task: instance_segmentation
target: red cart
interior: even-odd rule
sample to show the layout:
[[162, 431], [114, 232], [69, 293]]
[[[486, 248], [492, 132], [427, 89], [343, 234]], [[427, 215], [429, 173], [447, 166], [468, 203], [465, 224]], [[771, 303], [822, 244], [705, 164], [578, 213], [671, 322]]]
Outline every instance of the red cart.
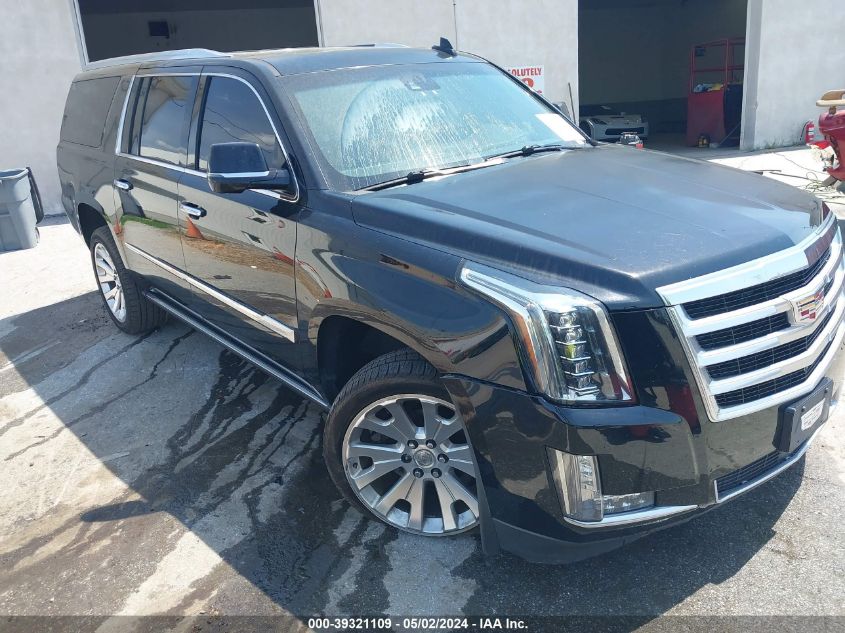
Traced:
[[693, 46], [690, 55], [690, 74], [686, 140], [688, 145], [697, 145], [700, 137], [705, 134], [713, 143], [728, 144], [738, 144], [742, 109], [742, 94], [744, 70], [744, 56], [745, 38], [728, 38]]

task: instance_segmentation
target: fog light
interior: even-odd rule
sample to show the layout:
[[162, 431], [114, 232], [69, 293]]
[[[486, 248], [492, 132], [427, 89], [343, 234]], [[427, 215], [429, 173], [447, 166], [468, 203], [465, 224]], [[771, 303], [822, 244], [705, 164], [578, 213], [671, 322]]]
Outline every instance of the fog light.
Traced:
[[646, 508], [654, 506], [654, 492], [649, 492], [620, 495], [602, 495], [597, 459], [593, 456], [574, 455], [551, 448], [547, 448], [552, 474], [564, 512], [569, 517], [578, 521], [591, 522], [601, 521], [604, 515], [617, 514]]
[[645, 492], [622, 495], [606, 495], [602, 497], [603, 514], [616, 514], [646, 508], [654, 505], [654, 492]]
[[551, 448], [547, 448], [553, 476], [565, 514], [574, 519], [581, 521], [598, 521], [602, 519], [602, 497], [597, 462], [594, 456], [580, 456], [562, 452]]

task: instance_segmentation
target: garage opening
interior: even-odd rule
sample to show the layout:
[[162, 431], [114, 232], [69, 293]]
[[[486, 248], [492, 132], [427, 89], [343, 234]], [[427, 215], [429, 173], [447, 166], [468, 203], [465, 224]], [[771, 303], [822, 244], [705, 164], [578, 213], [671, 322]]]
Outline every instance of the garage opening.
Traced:
[[314, 0], [121, 0], [77, 0], [84, 41], [89, 61], [125, 55], [190, 48], [206, 48], [223, 51], [312, 46], [319, 45]]
[[598, 140], [616, 141], [622, 132], [632, 131], [646, 137], [646, 147], [670, 150], [690, 146], [738, 145], [741, 129], [747, 10], [747, 0], [579, 0], [579, 121], [583, 129]]

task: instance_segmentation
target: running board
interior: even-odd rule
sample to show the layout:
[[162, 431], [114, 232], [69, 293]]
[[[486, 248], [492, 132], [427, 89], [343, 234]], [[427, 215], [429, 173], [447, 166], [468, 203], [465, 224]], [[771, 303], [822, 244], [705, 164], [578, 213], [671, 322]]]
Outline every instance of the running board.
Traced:
[[152, 289], [145, 292], [144, 296], [150, 301], [175, 317], [181, 320], [196, 330], [201, 332], [225, 347], [245, 360], [255, 365], [263, 371], [275, 378], [299, 394], [311, 400], [325, 409], [329, 409], [330, 405], [320, 394], [291, 372], [253, 348], [227, 334], [215, 326], [211, 324], [198, 314], [177, 302], [158, 290]]

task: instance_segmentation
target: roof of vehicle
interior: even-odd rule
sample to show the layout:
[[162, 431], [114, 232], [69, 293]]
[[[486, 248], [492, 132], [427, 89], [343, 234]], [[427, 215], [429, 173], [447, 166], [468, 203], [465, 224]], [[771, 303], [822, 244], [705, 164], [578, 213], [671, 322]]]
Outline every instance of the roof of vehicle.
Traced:
[[453, 55], [432, 49], [407, 47], [394, 44], [367, 44], [347, 47], [322, 47], [275, 49], [226, 53], [205, 49], [184, 49], [105, 59], [91, 63], [86, 67], [86, 71], [94, 71], [121, 66], [142, 66], [169, 65], [182, 62], [197, 62], [205, 64], [227, 63], [235, 60], [268, 62], [282, 75], [288, 75], [364, 66], [431, 63], [458, 60], [466, 62], [479, 62], [479, 58], [463, 53]]

